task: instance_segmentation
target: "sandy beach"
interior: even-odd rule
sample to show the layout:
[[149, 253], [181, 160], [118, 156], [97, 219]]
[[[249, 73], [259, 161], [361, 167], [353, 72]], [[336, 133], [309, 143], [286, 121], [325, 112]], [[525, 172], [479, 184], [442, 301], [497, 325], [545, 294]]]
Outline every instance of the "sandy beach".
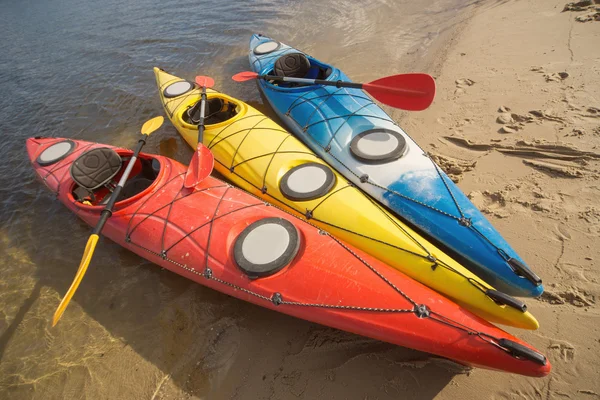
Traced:
[[[34, 279], [44, 259], [15, 245], [1, 228], [0, 248], [5, 264], [20, 267], [0, 278], [0, 298], [5, 319], [0, 326], [0, 399], [379, 399], [600, 399], [600, 271], [597, 265], [600, 256], [600, 5], [583, 2], [565, 8], [565, 0], [531, 0], [486, 3], [468, 10], [463, 21], [431, 37], [432, 45], [397, 51], [392, 37], [383, 52], [391, 59], [366, 70], [326, 47], [332, 43], [328, 40], [310, 49], [313, 56], [332, 62], [358, 81], [403, 72], [405, 67], [431, 73], [437, 80], [437, 98], [429, 109], [417, 114], [385, 109], [436, 160], [544, 281], [546, 291], [540, 299], [526, 299], [529, 309], [541, 323], [537, 332], [503, 328], [544, 352], [554, 366], [549, 376], [537, 379], [478, 369], [469, 369], [423, 353], [309, 323], [241, 302], [164, 271], [113, 244], [105, 244], [112, 251], [98, 252], [93, 262], [106, 267], [91, 269], [59, 329], [50, 328], [50, 317], [70, 282], [50, 274]], [[67, 265], [73, 264], [73, 258], [40, 242], [39, 251]], [[48, 210], [51, 223], [68, 215], [59, 203]], [[356, 45], [363, 51], [373, 50], [377, 34]], [[67, 228], [85, 232], [84, 224], [72, 218]], [[30, 185], [31, 197], [37, 202], [41, 185]], [[76, 247], [84, 242], [66, 241], [62, 245]], [[245, 55], [246, 42], [236, 51]]]
[[600, 313], [598, 304], [600, 273], [596, 264], [600, 256], [599, 150], [600, 140], [600, 49], [597, 45], [600, 34], [600, 25], [587, 17], [599, 11], [600, 5], [571, 7], [582, 11], [563, 11], [566, 3], [559, 1], [524, 1], [499, 4], [476, 14], [452, 42], [451, 48], [437, 72], [438, 95], [433, 107], [423, 113], [407, 115], [402, 121], [404, 126], [438, 161], [516, 249], [543, 278], [547, 289], [541, 298], [528, 301], [529, 308], [540, 321], [540, 330], [531, 333], [517, 332], [520, 336], [546, 352], [553, 365], [553, 372], [545, 379], [530, 379], [481, 371], [455, 376], [435, 398], [552, 399], [556, 398], [591, 399], [600, 398], [600, 384], [596, 378], [600, 368]]

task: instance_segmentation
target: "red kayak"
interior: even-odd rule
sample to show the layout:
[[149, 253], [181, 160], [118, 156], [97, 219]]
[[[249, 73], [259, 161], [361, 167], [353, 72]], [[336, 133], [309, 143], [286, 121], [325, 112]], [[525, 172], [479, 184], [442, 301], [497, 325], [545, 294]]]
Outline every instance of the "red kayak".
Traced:
[[[380, 340], [446, 357], [464, 364], [538, 377], [547, 376], [552, 366], [543, 355], [529, 345], [467, 311], [446, 298], [360, 251], [341, 242], [315, 227], [228, 184], [209, 176], [192, 189], [183, 187], [187, 167], [169, 158], [141, 153], [103, 231], [103, 235], [148, 260], [198, 283], [246, 301], [300, 318]], [[29, 158], [40, 179], [75, 214], [92, 226], [97, 223], [105, 201], [122, 174], [132, 151], [115, 147], [69, 139], [31, 138], [26, 142]]]

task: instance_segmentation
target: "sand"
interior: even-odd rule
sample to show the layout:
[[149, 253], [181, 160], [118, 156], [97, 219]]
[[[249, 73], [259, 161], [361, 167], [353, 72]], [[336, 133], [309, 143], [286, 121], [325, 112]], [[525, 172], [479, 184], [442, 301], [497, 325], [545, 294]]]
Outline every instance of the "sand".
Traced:
[[529, 308], [539, 320], [541, 328], [533, 333], [516, 333], [546, 353], [554, 368], [549, 378], [531, 379], [476, 370], [468, 375], [455, 376], [435, 398], [552, 399], [556, 398], [587, 399], [600, 398], [600, 343], [599, 270], [596, 264], [600, 258], [600, 96], [600, 24], [587, 17], [600, 11], [600, 5], [577, 4], [578, 11], [563, 10], [565, 2], [535, 0], [503, 3], [482, 10], [467, 22], [437, 72], [438, 94], [433, 106], [425, 112], [406, 115], [401, 123], [425, 149], [438, 157], [460, 186], [521, 255], [544, 279], [546, 291], [540, 299], [528, 301]]
[[[564, 12], [564, 0], [504, 1], [469, 10], [472, 17], [433, 39], [427, 54], [411, 62], [437, 77], [438, 95], [430, 110], [418, 113], [390, 112], [401, 124], [445, 169], [544, 280], [547, 292], [539, 299], [528, 300], [529, 308], [540, 321], [540, 330], [531, 332], [508, 329], [546, 353], [555, 368], [547, 378], [536, 379], [477, 369], [470, 370], [425, 354], [316, 325], [253, 306], [200, 287], [106, 243], [113, 252], [99, 253], [94, 261], [105, 270], [91, 269], [59, 329], [50, 329], [49, 318], [69, 282], [24, 280], [21, 274], [3, 276], [0, 282], [3, 303], [20, 305], [3, 311], [7, 317], [0, 343], [0, 398], [169, 399], [600, 399], [600, 345], [599, 270], [595, 264], [600, 258], [600, 147], [600, 26], [597, 5], [579, 4]], [[8, 240], [0, 230], [0, 248], [7, 264], [14, 263], [34, 274], [37, 263], [17, 247], [7, 247]], [[368, 78], [369, 71], [350, 70], [345, 71], [357, 79]], [[17, 279], [25, 289], [18, 293], [10, 290]], [[50, 209], [61, 219], [65, 214], [60, 205]], [[399, 73], [394, 64], [386, 64], [387, 74]], [[317, 51], [315, 56], [333, 60]], [[75, 220], [72, 228], [83, 229]], [[60, 257], [58, 250], [47, 257]]]

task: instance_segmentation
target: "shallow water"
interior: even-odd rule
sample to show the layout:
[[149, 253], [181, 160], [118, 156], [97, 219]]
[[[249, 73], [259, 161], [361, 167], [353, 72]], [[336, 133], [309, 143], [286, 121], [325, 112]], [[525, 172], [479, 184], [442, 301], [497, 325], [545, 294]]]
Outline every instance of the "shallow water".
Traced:
[[[48, 2], [3, 0], [0, 16], [0, 130], [3, 136], [0, 153], [0, 398], [83, 398], [242, 397], [247, 393], [284, 397], [295, 389], [265, 389], [267, 382], [274, 388], [285, 356], [304, 354], [296, 363], [309, 369], [341, 363], [357, 354], [383, 353], [385, 357], [427, 359], [426, 355], [326, 329], [252, 306], [199, 286], [155, 266], [109, 242], [102, 241], [82, 285], [58, 327], [50, 328], [51, 315], [74, 275], [90, 229], [69, 213], [36, 181], [26, 157], [24, 141], [29, 136], [62, 136], [131, 147], [138, 139], [137, 132], [144, 121], [162, 113], [152, 70], [153, 65], [190, 79], [199, 74], [213, 76], [217, 89], [247, 101], [273, 116], [263, 104], [254, 84], [236, 85], [228, 77], [248, 68], [247, 49], [250, 34], [261, 32], [302, 49], [323, 60], [333, 62], [357, 81], [418, 69], [431, 72], [446, 41], [445, 34], [456, 28], [480, 1], [440, 0], [427, 2], [368, 0], [358, 3], [347, 0], [327, 1], [181, 2], [58, 0]], [[144, 151], [164, 154], [186, 163], [192, 153], [168, 122], [150, 138]], [[319, 342], [319, 354], [300, 352], [314, 341]], [[421, 391], [434, 394], [444, 385], [419, 385]], [[451, 377], [444, 368], [430, 373]], [[265, 386], [251, 382], [255, 376], [265, 381]], [[268, 346], [271, 352], [258, 351]]]

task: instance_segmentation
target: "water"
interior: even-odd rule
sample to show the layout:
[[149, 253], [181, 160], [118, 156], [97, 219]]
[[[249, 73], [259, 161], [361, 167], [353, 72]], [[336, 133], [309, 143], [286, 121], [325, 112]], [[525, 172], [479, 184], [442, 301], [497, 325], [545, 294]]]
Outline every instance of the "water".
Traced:
[[[392, 358], [414, 358], [414, 352], [327, 329], [252, 306], [204, 288], [157, 267], [103, 239], [85, 279], [58, 328], [50, 328], [51, 315], [75, 274], [90, 229], [63, 208], [35, 179], [25, 153], [24, 140], [31, 136], [69, 137], [131, 147], [136, 143], [142, 122], [162, 112], [151, 67], [158, 66], [190, 80], [197, 74], [213, 76], [219, 90], [247, 101], [273, 116], [263, 104], [254, 84], [234, 84], [228, 77], [248, 68], [247, 49], [250, 34], [260, 32], [301, 48], [318, 58], [335, 63], [357, 82], [410, 70], [432, 71], [448, 36], [480, 2], [460, 0], [434, 0], [429, 2], [366, 0], [359, 3], [347, 0], [223, 2], [213, 1], [166, 1], [3, 0], [0, 18], [0, 133], [0, 310], [0, 398], [216, 398], [275, 393], [277, 398], [288, 394], [284, 389], [277, 395], [277, 378], [287, 367], [292, 375], [316, 365], [343, 364], [345, 356], [378, 352]], [[192, 153], [167, 122], [149, 141], [144, 151], [164, 154], [186, 163]], [[337, 345], [305, 354], [307, 342], [331, 335]], [[309, 360], [293, 362], [284, 358], [299, 353]]]

